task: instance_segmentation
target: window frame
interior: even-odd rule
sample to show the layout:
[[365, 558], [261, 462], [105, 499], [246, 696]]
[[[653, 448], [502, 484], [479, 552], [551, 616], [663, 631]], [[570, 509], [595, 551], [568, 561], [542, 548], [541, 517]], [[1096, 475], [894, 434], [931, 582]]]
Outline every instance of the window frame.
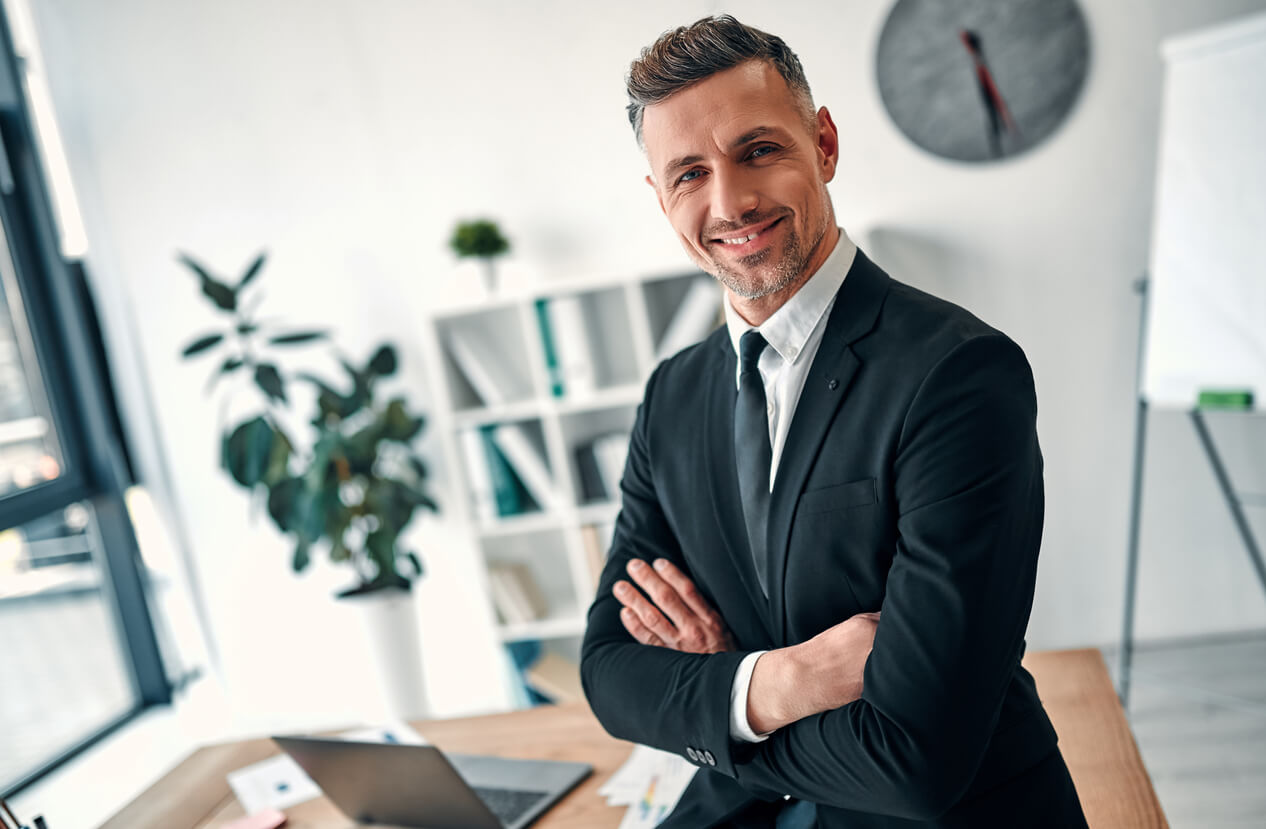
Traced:
[[134, 480], [109, 378], [101, 375], [106, 366], [81, 265], [62, 258], [48, 189], [7, 14], [0, 6], [0, 167], [0, 220], [7, 240], [26, 324], [37, 359], [39, 375], [64, 461], [60, 477], [0, 497], [0, 528], [16, 527], [78, 501], [90, 503], [101, 545], [102, 596], [117, 623], [135, 702], [132, 709], [11, 783], [0, 796], [11, 796], [152, 706], [171, 704], [172, 684], [165, 669], [147, 597], [146, 575], [123, 495]]

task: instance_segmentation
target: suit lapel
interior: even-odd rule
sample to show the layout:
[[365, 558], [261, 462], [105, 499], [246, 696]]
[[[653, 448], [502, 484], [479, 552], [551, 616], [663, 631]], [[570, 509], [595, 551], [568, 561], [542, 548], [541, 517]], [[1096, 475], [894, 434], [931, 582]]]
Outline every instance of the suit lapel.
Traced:
[[[859, 250], [836, 298], [821, 342], [797, 404], [782, 452], [771, 498], [768, 532], [770, 603], [770, 616], [779, 645], [783, 644], [787, 622], [784, 590], [787, 553], [795, 507], [828, 430], [861, 364], [850, 346], [873, 328], [890, 283], [890, 279]], [[743, 527], [740, 513], [738, 526]]]
[[[775, 643], [768, 605], [756, 576], [741, 505], [734, 448], [734, 410], [736, 395], [736, 356], [723, 327], [717, 339], [716, 367], [709, 382], [707, 432], [710, 484], [707, 488], [710, 493], [725, 552], [729, 556], [759, 620], [759, 629], [748, 633], [759, 633], [771, 646]], [[745, 620], [727, 619], [732, 630], [743, 625]]]

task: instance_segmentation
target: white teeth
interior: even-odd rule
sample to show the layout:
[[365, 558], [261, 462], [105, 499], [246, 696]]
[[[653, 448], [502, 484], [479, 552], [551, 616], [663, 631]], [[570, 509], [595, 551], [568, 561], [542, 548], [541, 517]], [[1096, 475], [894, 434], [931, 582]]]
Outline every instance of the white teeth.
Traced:
[[733, 245], [742, 244], [747, 242], [759, 235], [759, 232], [744, 237], [729, 239], [721, 239], [720, 241], [724, 244], [729, 244]]

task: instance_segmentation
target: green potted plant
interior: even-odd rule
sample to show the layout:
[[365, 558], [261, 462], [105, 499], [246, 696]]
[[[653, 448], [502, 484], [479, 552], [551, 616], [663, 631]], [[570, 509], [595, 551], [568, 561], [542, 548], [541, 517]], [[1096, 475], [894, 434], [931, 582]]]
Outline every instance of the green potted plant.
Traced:
[[488, 295], [494, 293], [496, 288], [495, 257], [502, 255], [509, 251], [509, 242], [502, 234], [496, 223], [486, 219], [458, 223], [449, 244], [459, 258], [474, 257], [478, 258], [482, 265], [481, 273], [484, 292]]
[[[375, 600], [365, 604], [371, 627], [388, 627], [370, 634], [382, 672], [407, 673], [405, 688], [386, 690], [397, 713], [420, 714], [421, 681], [415, 615], [407, 592], [423, 570], [419, 557], [400, 538], [418, 510], [438, 510], [427, 489], [428, 468], [413, 447], [426, 421], [411, 412], [403, 396], [380, 399], [378, 381], [395, 374], [399, 360], [392, 345], [380, 344], [366, 362], [358, 363], [340, 355], [341, 383], [304, 372], [288, 374], [274, 352], [329, 340], [324, 330], [276, 330], [258, 318], [258, 280], [267, 256], [261, 252], [235, 281], [220, 280], [194, 258], [183, 254], [178, 258], [198, 279], [202, 293], [224, 320], [223, 328], [197, 336], [181, 351], [185, 360], [219, 355], [208, 384], [208, 392], [223, 378], [246, 377], [259, 405], [255, 414], [222, 429], [220, 463], [233, 481], [264, 501], [269, 519], [292, 541], [291, 566], [297, 574], [309, 566], [314, 553], [324, 550], [332, 562], [351, 567], [356, 581], [337, 596]], [[313, 407], [301, 429], [291, 430], [297, 402], [295, 383], [308, 385]]]

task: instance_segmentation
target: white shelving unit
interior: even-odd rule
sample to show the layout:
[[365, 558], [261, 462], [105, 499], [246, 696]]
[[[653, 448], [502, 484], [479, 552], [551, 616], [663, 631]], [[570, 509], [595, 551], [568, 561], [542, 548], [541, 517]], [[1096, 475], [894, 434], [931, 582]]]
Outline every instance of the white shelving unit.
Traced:
[[[480, 557], [479, 573], [488, 614], [502, 643], [537, 640], [576, 659], [597, 576], [584, 540], [586, 526], [610, 529], [619, 510], [618, 492], [597, 502], [585, 502], [576, 449], [601, 436], [619, 434], [626, 443], [647, 378], [658, 362], [657, 351], [689, 293], [697, 320], [702, 305], [708, 331], [720, 322], [721, 292], [710, 276], [694, 273], [542, 286], [531, 292], [431, 312], [427, 333], [431, 363], [433, 415], [455, 483], [464, 494], [455, 505]], [[477, 507], [477, 483], [462, 444], [464, 430], [486, 430], [509, 424], [518, 426], [546, 469], [557, 495], [554, 503], [511, 515], [489, 514], [489, 506]], [[583, 391], [568, 393], [566, 377], [559, 395], [551, 372], [538, 304], [573, 298], [579, 306], [592, 380]], [[499, 562], [526, 566], [549, 607], [543, 618], [511, 623], [499, 617], [491, 597], [488, 567]], [[482, 382], [471, 382], [466, 368], [473, 359], [487, 375]], [[555, 348], [573, 345], [559, 340], [570, 332], [550, 328]], [[603, 555], [610, 538], [600, 529]]]

